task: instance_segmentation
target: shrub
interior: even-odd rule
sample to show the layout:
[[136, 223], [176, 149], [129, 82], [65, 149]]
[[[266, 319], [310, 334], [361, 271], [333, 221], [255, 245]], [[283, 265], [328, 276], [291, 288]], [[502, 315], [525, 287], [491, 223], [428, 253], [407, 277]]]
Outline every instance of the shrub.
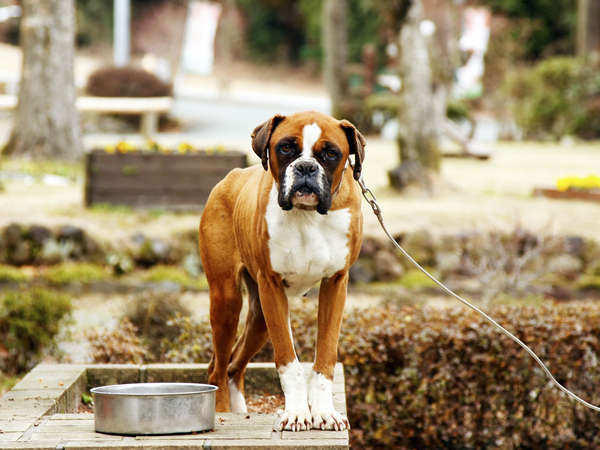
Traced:
[[[388, 304], [375, 308], [349, 311], [346, 315], [339, 344], [339, 360], [345, 365], [346, 389], [353, 448], [566, 448], [594, 448], [600, 445], [600, 426], [596, 414], [572, 402], [550, 384], [535, 362], [518, 346], [500, 333], [481, 317], [461, 307], [443, 309]], [[592, 403], [600, 404], [600, 373], [597, 368], [600, 351], [600, 306], [592, 304], [548, 304], [542, 306], [495, 306], [488, 312], [531, 346], [548, 365], [558, 380]], [[180, 318], [172, 322], [183, 330], [167, 355], [172, 362], [207, 362], [211, 354], [210, 326], [207, 321], [197, 324], [189, 318]], [[316, 301], [304, 299], [302, 304], [294, 306], [291, 315], [298, 356], [303, 361], [313, 361], [316, 329]], [[253, 360], [272, 360], [267, 348]]]
[[512, 77], [507, 83], [514, 101], [515, 118], [528, 138], [559, 138], [565, 135], [575, 135], [585, 138], [595, 138], [600, 137], [600, 81], [600, 75], [597, 69], [575, 58], [559, 57], [542, 61], [532, 68]]
[[[444, 309], [390, 306], [347, 315], [340, 344], [340, 359], [345, 365], [350, 421], [353, 425], [353, 446], [361, 448], [385, 445], [400, 448], [503, 448], [594, 447], [600, 444], [600, 427], [595, 414], [568, 400], [550, 384], [533, 360], [520, 348], [477, 315], [462, 308]], [[595, 404], [600, 402], [599, 374], [597, 368], [597, 356], [600, 351], [600, 308], [595, 305], [549, 305], [542, 307], [494, 307], [490, 313], [531, 346], [549, 366], [559, 381]]]
[[203, 274], [197, 278], [192, 277], [186, 272], [178, 267], [163, 265], [157, 265], [144, 272], [142, 276], [142, 280], [149, 282], [172, 282], [178, 284], [184, 288], [198, 290], [207, 290], [208, 286], [205, 276]]
[[62, 294], [48, 290], [37, 288], [36, 289], [15, 291], [8, 292], [0, 296], [0, 369], [9, 374], [14, 374], [33, 367], [44, 352], [50, 348], [60, 328], [61, 320], [69, 316], [72, 308], [70, 298]]
[[163, 340], [161, 346], [165, 361], [174, 363], [201, 362], [208, 362], [212, 354], [212, 340], [210, 323], [206, 320], [197, 322], [188, 316], [177, 315], [168, 321], [168, 325], [172, 326], [179, 330], [178, 336], [172, 340]]
[[131, 67], [106, 67], [96, 71], [89, 76], [86, 88], [86, 92], [90, 95], [105, 97], [159, 97], [172, 95], [172, 86], [166, 83], [151, 73], [139, 68]]
[[150, 353], [146, 359], [155, 361], [160, 360], [162, 355], [161, 344], [162, 340], [173, 341], [179, 334], [180, 328], [171, 323], [171, 319], [177, 316], [183, 317], [190, 316], [190, 311], [181, 303], [177, 294], [157, 294], [145, 293], [135, 297], [128, 305], [126, 314], [126, 318], [135, 326], [138, 331], [137, 335], [141, 337], [144, 344], [148, 349]]
[[143, 362], [146, 350], [137, 336], [137, 329], [127, 318], [123, 318], [116, 329], [111, 331], [92, 329], [86, 331], [85, 335], [91, 347], [91, 354], [92, 358], [95, 363], [126, 364], [131, 363], [138, 364]]
[[8, 265], [0, 264], [0, 283], [5, 282], [21, 282], [26, 281], [31, 278], [28, 274], [18, 268]]
[[53, 284], [66, 284], [74, 282], [88, 283], [101, 280], [107, 279], [110, 275], [104, 266], [88, 263], [64, 263], [55, 266], [49, 267], [44, 275], [47, 281]]

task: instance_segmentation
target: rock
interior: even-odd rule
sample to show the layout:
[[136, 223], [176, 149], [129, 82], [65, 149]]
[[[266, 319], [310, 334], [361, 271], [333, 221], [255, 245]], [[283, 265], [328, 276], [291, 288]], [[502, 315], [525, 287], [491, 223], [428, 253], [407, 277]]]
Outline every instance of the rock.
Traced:
[[583, 262], [578, 258], [570, 254], [562, 254], [551, 257], [548, 262], [548, 271], [551, 273], [555, 273], [567, 276], [577, 274], [581, 272], [583, 268]]
[[376, 279], [380, 281], [389, 281], [394, 280], [402, 276], [405, 270], [395, 254], [387, 250], [379, 250], [375, 255], [373, 260]]
[[33, 263], [33, 258], [31, 246], [30, 242], [22, 240], [15, 246], [9, 249], [7, 257], [9, 263], [15, 265], [24, 265]]
[[365, 237], [363, 240], [360, 252], [360, 257], [372, 258], [376, 255], [374, 254], [383, 247], [379, 241], [375, 238], [371, 237]]
[[375, 280], [376, 278], [372, 260], [365, 258], [361, 258], [354, 263], [351, 267], [349, 271], [349, 277], [350, 283], [369, 283]]
[[134, 264], [130, 257], [123, 254], [112, 253], [107, 255], [106, 260], [107, 264], [111, 266], [115, 275], [121, 275], [129, 272], [134, 268]]
[[10, 224], [4, 228], [3, 233], [3, 239], [7, 248], [9, 249], [14, 248], [19, 245], [23, 238], [23, 231], [22, 227], [18, 224]]
[[84, 230], [78, 227], [70, 225], [65, 225], [60, 227], [58, 231], [58, 241], [72, 241], [76, 243], [83, 244], [85, 234]]
[[171, 262], [171, 247], [168, 242], [158, 238], [150, 239], [140, 233], [136, 233], [131, 239], [133, 243], [133, 248], [130, 249], [131, 256], [137, 263], [146, 266], [151, 266], [157, 264], [167, 263]]
[[101, 246], [92, 238], [86, 233], [83, 238], [82, 249], [84, 254], [89, 257], [93, 259], [101, 259], [104, 253]]
[[585, 243], [584, 239], [578, 236], [569, 236], [565, 238], [565, 250], [570, 254], [578, 257], [582, 257], [584, 253], [585, 247]]
[[60, 242], [52, 238], [45, 241], [40, 251], [37, 256], [36, 261], [41, 264], [56, 264], [67, 260], [71, 254], [74, 245], [71, 241]]
[[199, 257], [196, 253], [191, 253], [186, 255], [183, 260], [182, 265], [184, 269], [190, 276], [194, 277], [198, 277], [203, 271], [202, 263]]
[[153, 254], [158, 262], [167, 262], [169, 258], [170, 247], [169, 243], [163, 240], [159, 239], [152, 239], [150, 242], [150, 246]]
[[39, 246], [43, 246], [46, 241], [51, 238], [52, 234], [51, 230], [46, 227], [38, 225], [32, 225], [29, 229], [28, 234], [33, 243]]

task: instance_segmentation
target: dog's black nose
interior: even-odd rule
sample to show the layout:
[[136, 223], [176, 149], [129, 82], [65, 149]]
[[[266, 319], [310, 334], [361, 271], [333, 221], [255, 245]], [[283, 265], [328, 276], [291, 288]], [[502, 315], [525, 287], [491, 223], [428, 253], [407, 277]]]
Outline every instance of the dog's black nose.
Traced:
[[318, 169], [318, 168], [316, 163], [311, 161], [300, 161], [302, 162], [298, 162], [295, 166], [295, 171], [300, 175], [313, 175]]

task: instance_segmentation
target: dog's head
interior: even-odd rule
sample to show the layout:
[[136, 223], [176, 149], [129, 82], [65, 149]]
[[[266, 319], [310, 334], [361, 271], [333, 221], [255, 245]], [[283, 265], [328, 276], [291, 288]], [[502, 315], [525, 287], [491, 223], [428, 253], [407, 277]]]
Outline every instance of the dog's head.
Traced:
[[329, 116], [316, 112], [304, 112], [289, 116], [275, 115], [269, 120], [256, 127], [252, 134], [252, 146], [255, 153], [261, 158], [264, 169], [270, 171], [276, 182], [279, 190], [278, 201], [282, 209], [289, 210], [293, 208], [315, 210], [321, 214], [326, 214], [330, 207], [335, 192], [339, 189], [343, 173], [348, 164], [350, 154], [354, 155], [354, 179], [360, 178], [364, 154], [365, 140], [361, 133], [347, 120], [339, 121]]

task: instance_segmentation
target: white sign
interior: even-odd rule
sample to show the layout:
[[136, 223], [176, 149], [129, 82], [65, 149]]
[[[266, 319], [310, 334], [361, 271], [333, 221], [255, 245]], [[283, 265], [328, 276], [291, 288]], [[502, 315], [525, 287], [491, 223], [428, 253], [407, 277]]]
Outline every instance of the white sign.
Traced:
[[219, 18], [221, 11], [221, 4], [202, 1], [190, 1], [189, 6], [188, 15], [186, 23], [181, 67], [184, 72], [206, 75], [212, 72], [214, 57], [214, 42]]

